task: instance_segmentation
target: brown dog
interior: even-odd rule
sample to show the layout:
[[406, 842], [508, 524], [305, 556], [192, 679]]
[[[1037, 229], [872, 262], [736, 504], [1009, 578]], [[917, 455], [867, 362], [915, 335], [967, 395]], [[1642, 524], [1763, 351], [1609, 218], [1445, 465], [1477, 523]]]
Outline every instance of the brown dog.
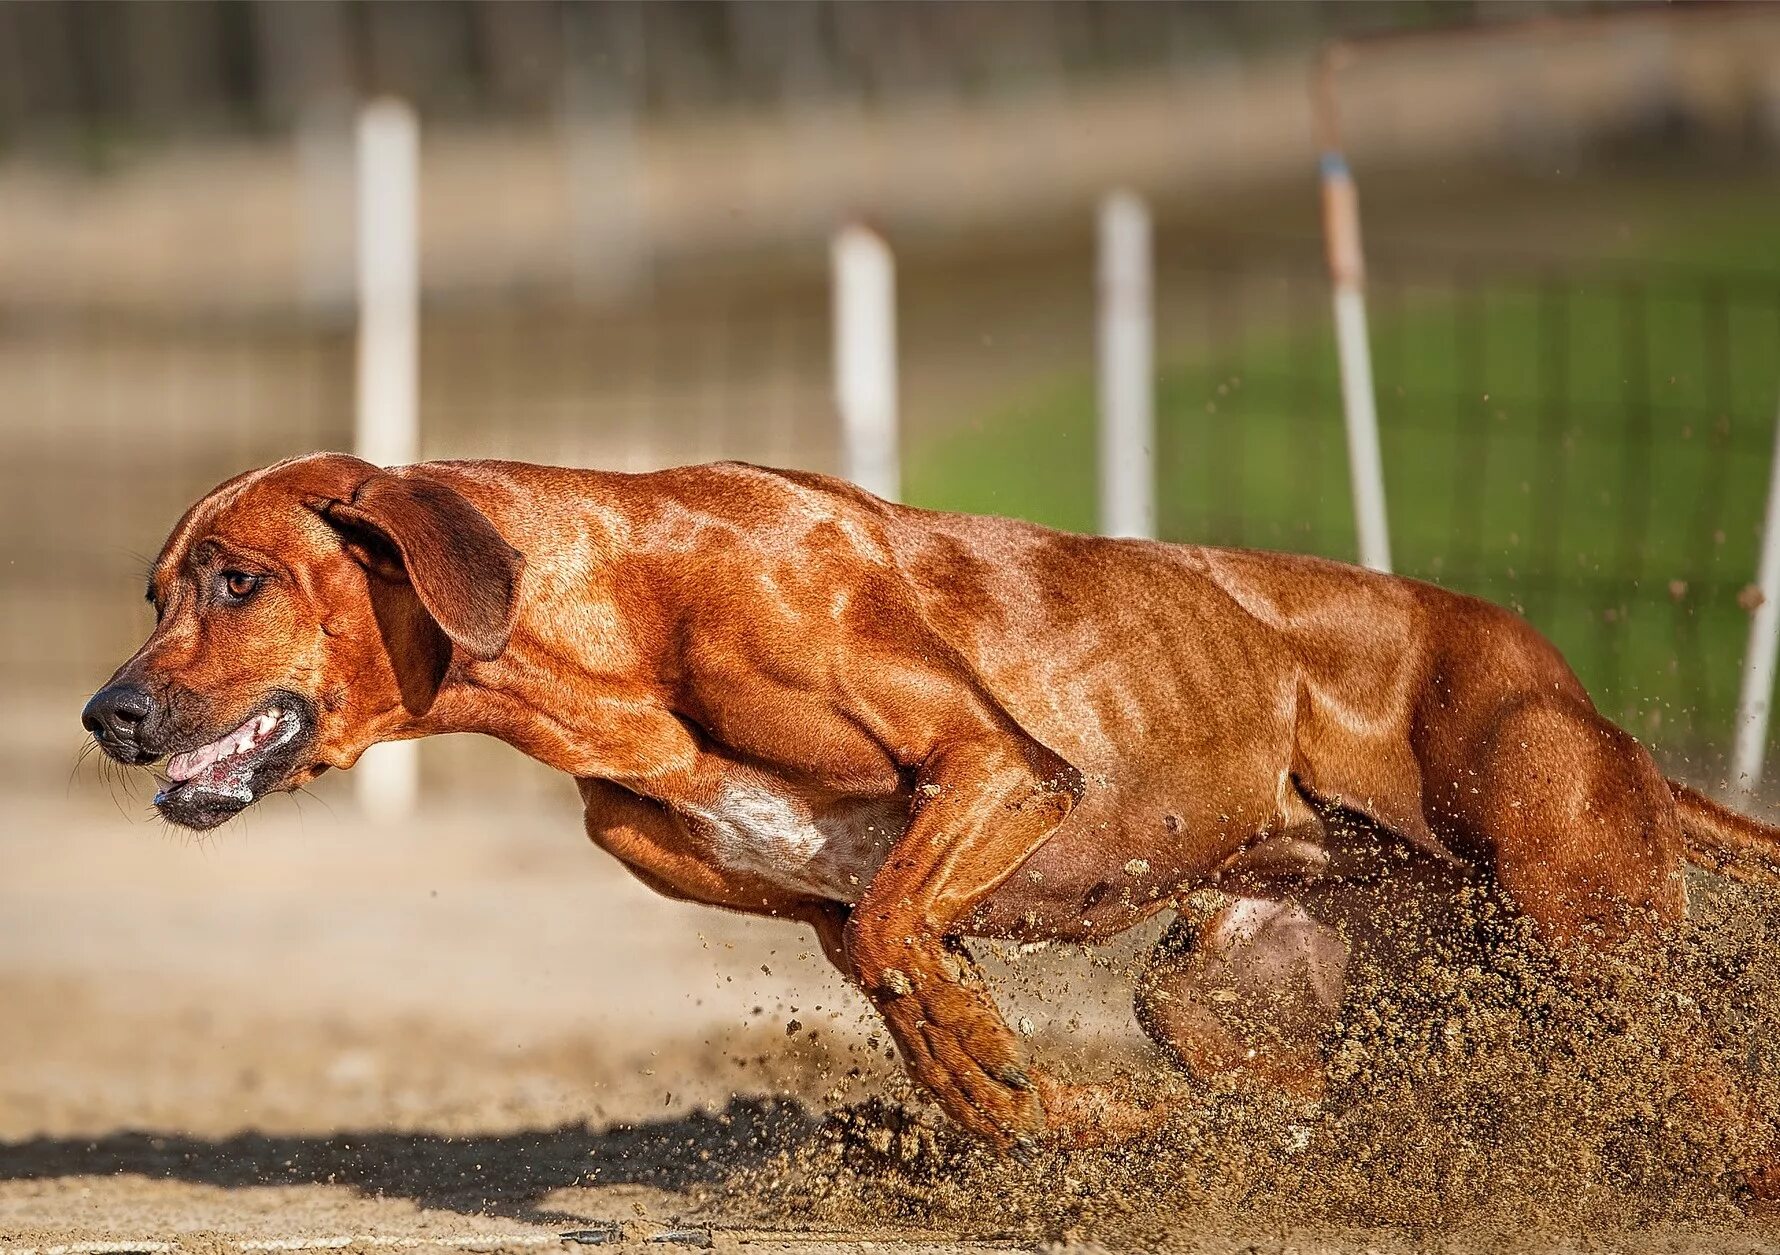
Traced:
[[1771, 880], [1780, 864], [1780, 835], [1665, 779], [1637, 741], [1601, 717], [1555, 648], [1514, 614], [1438, 588], [1313, 558], [1067, 535], [1008, 520], [938, 514], [886, 503], [836, 479], [731, 464], [628, 475], [491, 462], [437, 463], [386, 471], [342, 454], [316, 454], [236, 477], [188, 510], [158, 557], [149, 587], [157, 628], [87, 706], [83, 720], [112, 758], [143, 766], [170, 755], [157, 807], [174, 823], [210, 828], [266, 794], [352, 764], [371, 743], [448, 731], [485, 732], [578, 779], [589, 836], [663, 894], [812, 924], [826, 952], [882, 1012], [909, 1069], [957, 1122], [996, 1142], [1141, 1127], [1146, 1114], [1102, 1090], [1066, 1087], [1031, 1071], [961, 945], [961, 937], [1103, 940], [1210, 884], [1226, 893], [1218, 910], [1177, 920], [1140, 984], [1139, 1018], [1148, 1032], [1199, 1073], [1237, 1070], [1314, 1091], [1317, 1039], [1339, 1007], [1348, 948], [1317, 905], [1345, 853], [1340, 834], [1363, 828], [1425, 865], [1486, 873], [1557, 948], [1576, 953], [1663, 930], [1684, 916], [1683, 861]]

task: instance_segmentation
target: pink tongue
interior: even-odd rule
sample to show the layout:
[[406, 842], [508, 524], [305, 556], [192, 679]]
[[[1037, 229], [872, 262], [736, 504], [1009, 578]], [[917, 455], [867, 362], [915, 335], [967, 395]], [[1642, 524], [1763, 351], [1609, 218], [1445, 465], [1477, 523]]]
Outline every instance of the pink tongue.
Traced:
[[263, 716], [250, 721], [215, 743], [174, 757], [168, 765], [168, 775], [176, 781], [185, 782], [197, 781], [210, 788], [239, 787], [251, 773], [249, 759], [259, 750], [265, 734], [256, 735], [262, 727]]
[[233, 790], [244, 786], [251, 773], [251, 763], [244, 757], [224, 759], [211, 763], [189, 778], [188, 782], [213, 791]]
[[174, 757], [169, 764], [168, 771], [171, 778], [182, 781], [191, 779], [208, 770], [214, 765], [226, 759], [233, 746], [237, 731], [224, 740]]

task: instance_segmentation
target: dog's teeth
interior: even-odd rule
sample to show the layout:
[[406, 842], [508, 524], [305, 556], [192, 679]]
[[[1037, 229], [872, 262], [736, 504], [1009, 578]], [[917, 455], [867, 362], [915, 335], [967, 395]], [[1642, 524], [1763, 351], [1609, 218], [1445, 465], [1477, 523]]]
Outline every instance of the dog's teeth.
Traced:
[[260, 747], [280, 725], [284, 713], [281, 708], [275, 707], [246, 722], [232, 733], [202, 747], [172, 756], [167, 765], [167, 774], [171, 780], [182, 782], [193, 778], [212, 765], [249, 753]]

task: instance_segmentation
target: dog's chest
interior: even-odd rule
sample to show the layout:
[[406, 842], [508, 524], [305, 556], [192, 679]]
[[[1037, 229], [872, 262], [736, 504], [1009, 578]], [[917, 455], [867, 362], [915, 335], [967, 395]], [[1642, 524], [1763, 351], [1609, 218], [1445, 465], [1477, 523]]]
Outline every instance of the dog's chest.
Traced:
[[714, 860], [727, 869], [757, 876], [785, 889], [851, 904], [856, 902], [908, 822], [908, 801], [902, 798], [845, 799], [818, 806], [770, 783], [749, 781], [729, 784], [712, 804], [683, 808], [682, 817], [709, 842]]

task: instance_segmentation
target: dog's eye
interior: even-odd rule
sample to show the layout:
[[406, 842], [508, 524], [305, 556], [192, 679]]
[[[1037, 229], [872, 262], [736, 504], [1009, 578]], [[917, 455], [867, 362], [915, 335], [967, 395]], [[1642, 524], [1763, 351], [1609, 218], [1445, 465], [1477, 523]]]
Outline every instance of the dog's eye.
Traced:
[[225, 599], [237, 603], [243, 602], [255, 592], [261, 581], [261, 576], [241, 571], [229, 570], [220, 573], [219, 580]]

